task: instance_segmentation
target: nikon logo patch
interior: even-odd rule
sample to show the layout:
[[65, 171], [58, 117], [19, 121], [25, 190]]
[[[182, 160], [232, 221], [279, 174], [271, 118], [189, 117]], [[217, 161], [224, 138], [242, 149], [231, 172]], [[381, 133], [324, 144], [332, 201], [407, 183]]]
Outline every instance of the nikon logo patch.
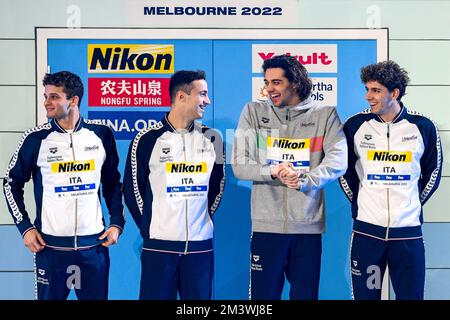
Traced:
[[369, 150], [368, 153], [368, 160], [371, 161], [397, 162], [411, 162], [412, 160], [412, 152], [410, 151], [387, 151]]
[[60, 162], [52, 163], [52, 173], [56, 173], [77, 172], [91, 171], [95, 170], [95, 164], [94, 160], [87, 160], [85, 161], [80, 161]]
[[169, 173], [206, 173], [207, 171], [207, 166], [206, 162], [196, 163], [186, 163], [183, 162], [179, 163], [166, 163], [166, 172]]
[[272, 148], [291, 149], [309, 149], [310, 145], [310, 139], [296, 139], [278, 138], [268, 137], [267, 142], [268, 148]]
[[88, 44], [88, 73], [174, 73], [174, 45], [162, 45], [114, 44]]

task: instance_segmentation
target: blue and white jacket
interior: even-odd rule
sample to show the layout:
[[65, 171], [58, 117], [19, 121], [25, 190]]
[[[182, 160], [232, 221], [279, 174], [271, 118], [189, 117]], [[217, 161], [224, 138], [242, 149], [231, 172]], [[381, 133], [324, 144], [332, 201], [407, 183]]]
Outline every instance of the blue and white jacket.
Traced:
[[[110, 226], [114, 225], [122, 230], [125, 222], [123, 213], [122, 196], [117, 150], [112, 132], [108, 127], [86, 119], [80, 118], [71, 134], [67, 132], [54, 120], [49, 123], [30, 129], [24, 133], [5, 173], [4, 192], [10, 213], [22, 236], [31, 229], [36, 228], [41, 234], [48, 247], [56, 249], [83, 249], [98, 245], [103, 241], [97, 239], [103, 232], [105, 227], [100, 200], [100, 183], [102, 186], [103, 196], [110, 215]], [[33, 178], [36, 207], [36, 218], [33, 225], [25, 208], [23, 192], [24, 184]]]
[[386, 123], [378, 116], [371, 113], [368, 109], [350, 118], [344, 125], [348, 146], [348, 170], [340, 179], [340, 184], [352, 205], [352, 215], [354, 219], [353, 231], [362, 234], [383, 240], [413, 239], [422, 237], [421, 225], [423, 222], [422, 207], [438, 187], [440, 181], [443, 158], [439, 133], [434, 123], [424, 116], [409, 110], [401, 103], [401, 111], [391, 123]]
[[213, 224], [212, 217], [220, 202], [223, 192], [225, 179], [224, 170], [224, 157], [222, 140], [217, 131], [193, 123], [188, 130], [181, 131], [174, 128], [167, 119], [167, 114], [164, 119], [154, 126], [143, 131], [137, 135], [130, 145], [124, 175], [124, 192], [125, 202], [140, 231], [143, 241], [143, 249], [155, 251], [184, 254], [206, 252], [211, 251], [213, 247]]

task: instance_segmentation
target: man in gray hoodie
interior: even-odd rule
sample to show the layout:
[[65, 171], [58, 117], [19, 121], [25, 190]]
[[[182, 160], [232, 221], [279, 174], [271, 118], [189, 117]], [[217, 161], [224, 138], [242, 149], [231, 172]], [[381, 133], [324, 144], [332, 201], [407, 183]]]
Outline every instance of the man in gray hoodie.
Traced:
[[305, 68], [293, 56], [281, 55], [264, 61], [263, 65], [265, 88], [268, 97], [267, 101], [249, 102], [243, 109], [235, 135], [232, 157], [232, 166], [234, 174], [238, 179], [253, 181], [251, 200], [251, 212], [252, 224], [250, 298], [256, 300], [265, 299], [280, 300], [286, 276], [291, 286], [290, 291], [290, 300], [308, 299], [317, 300], [319, 284], [322, 246], [322, 234], [325, 229], [325, 208], [323, 187], [343, 174], [347, 167], [347, 146], [341, 123], [335, 107], [318, 106], [311, 98], [312, 82]]

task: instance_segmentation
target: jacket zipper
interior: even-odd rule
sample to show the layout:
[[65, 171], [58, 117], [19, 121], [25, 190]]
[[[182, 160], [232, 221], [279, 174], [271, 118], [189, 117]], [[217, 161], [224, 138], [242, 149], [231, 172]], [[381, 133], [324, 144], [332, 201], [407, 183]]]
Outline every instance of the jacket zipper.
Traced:
[[[385, 240], [387, 240], [389, 239], [390, 221], [390, 188], [387, 188], [386, 193], [387, 191], [387, 202], [388, 220], [386, 234]], [[387, 135], [388, 149], [388, 153], [390, 150], [390, 125], [388, 122], [387, 127]]]
[[[284, 208], [284, 218], [283, 233], [287, 233], [288, 215], [288, 196], [287, 191], [288, 193], [288, 188], [284, 188], [283, 192]], [[289, 132], [290, 116], [289, 108], [287, 108], [286, 117], [287, 124], [286, 129], [286, 139], [289, 135]]]
[[[186, 199], [185, 202], [185, 214], [186, 220], [185, 218], [186, 236], [186, 241], [184, 253], [186, 255], [188, 251], [188, 241], [189, 237], [188, 220], [188, 199]], [[183, 143], [183, 149], [184, 159], [185, 163], [187, 161], [186, 152], [185, 134], [183, 131], [182, 135]]]
[[[75, 198], [75, 225], [74, 234], [75, 232], [74, 239], [74, 246], [76, 251], [77, 249], [77, 224], [78, 220], [77, 217], [78, 213], [77, 212], [78, 204], [78, 200], [79, 199]], [[72, 150], [73, 160], [74, 161], [76, 161], [74, 148], [73, 144], [73, 140], [72, 133], [70, 133], [70, 146]]]

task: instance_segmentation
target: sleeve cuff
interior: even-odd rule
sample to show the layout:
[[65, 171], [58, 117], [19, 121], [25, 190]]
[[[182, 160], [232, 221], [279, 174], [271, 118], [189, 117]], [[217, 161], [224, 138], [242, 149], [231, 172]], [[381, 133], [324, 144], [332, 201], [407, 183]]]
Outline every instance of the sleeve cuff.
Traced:
[[308, 187], [307, 182], [307, 176], [304, 174], [300, 174], [299, 177], [299, 186], [298, 190], [301, 192], [303, 192], [307, 191]]
[[270, 165], [263, 165], [260, 171], [261, 175], [265, 181], [272, 181], [276, 179], [276, 178], [274, 179], [271, 174], [271, 169]]
[[123, 232], [123, 227], [120, 226], [116, 224], [111, 224], [110, 223], [109, 228], [111, 227], [115, 227], [119, 229], [120, 230], [120, 234], [124, 233]]
[[36, 227], [32, 225], [31, 226], [27, 228], [22, 232], [20, 229], [22, 237], [23, 238], [27, 232], [33, 229], [36, 229]]

